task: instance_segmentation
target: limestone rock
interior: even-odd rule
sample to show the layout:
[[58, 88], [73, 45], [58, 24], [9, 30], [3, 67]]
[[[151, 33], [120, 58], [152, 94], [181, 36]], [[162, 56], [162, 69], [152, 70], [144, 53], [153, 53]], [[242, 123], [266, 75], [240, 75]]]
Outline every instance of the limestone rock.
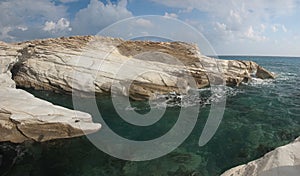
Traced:
[[263, 78], [268, 78], [268, 72], [253, 62], [249, 61], [223, 60], [215, 59], [201, 55], [197, 45], [180, 42], [125, 41], [121, 39], [97, 36], [73, 36], [75, 37], [37, 40], [11, 44], [0, 42], [0, 94], [1, 98], [0, 103], [0, 141], [20, 142], [29, 139], [37, 141], [44, 141], [59, 138], [67, 138], [81, 135], [99, 130], [101, 124], [94, 124], [89, 114], [66, 109], [41, 100], [22, 90], [15, 89], [16, 85], [22, 87], [28, 87], [43, 90], [48, 90], [65, 93], [79, 92], [83, 94], [94, 93], [98, 94], [105, 93], [114, 93], [131, 97], [136, 100], [141, 100], [155, 98], [159, 95], [168, 93], [185, 94], [192, 88], [201, 88], [216, 84], [238, 85], [242, 82], [247, 82], [255, 72]]
[[10, 88], [1, 87], [0, 92], [1, 101], [0, 104], [0, 142], [7, 141], [18, 143], [31, 139], [40, 142], [46, 141], [54, 139], [75, 137], [95, 132], [100, 129], [101, 125], [93, 123], [90, 115], [82, 112], [70, 110], [62, 107], [56, 106], [46, 101], [37, 98], [23, 90]]
[[[86, 113], [70, 110], [62, 107], [56, 106], [46, 101], [37, 98], [23, 90], [16, 89], [16, 84], [11, 78], [14, 65], [19, 63], [20, 56], [28, 55], [31, 54], [23, 51], [24, 46], [21, 44], [7, 44], [0, 41], [0, 142], [9, 141], [15, 143], [20, 143], [28, 140], [32, 140], [40, 142], [62, 138], [68, 138], [78, 136], [95, 132], [99, 130], [101, 126], [100, 124], [93, 123], [90, 115]], [[26, 43], [26, 47], [30, 47], [30, 45]]]
[[260, 66], [258, 66], [257, 69], [256, 75], [258, 78], [265, 79], [274, 79], [275, 77], [275, 75], [269, 71]]
[[285, 175], [292, 176], [298, 176], [300, 173], [300, 137], [293, 142], [284, 146], [278, 148], [266, 154], [261, 158], [244, 165], [238, 166], [229, 170], [222, 174], [222, 176], [281, 176]]
[[[186, 94], [190, 87], [197, 88], [202, 88], [214, 84], [220, 84], [225, 81], [227, 85], [236, 86], [251, 79], [251, 75], [255, 72], [258, 66], [255, 62], [247, 61], [225, 60], [214, 59], [201, 55], [199, 50], [196, 45], [179, 42], [161, 42], [139, 41], [125, 41], [120, 39], [96, 36], [74, 36], [76, 37], [38, 40], [17, 44], [24, 47], [17, 51], [19, 54], [18, 60], [13, 69], [13, 78], [17, 85], [24, 87], [31, 87], [37, 89], [71, 93], [74, 90], [80, 92], [111, 93], [118, 93], [132, 98], [137, 100], [154, 98], [159, 94], [167, 94], [170, 92], [175, 92], [179, 94]], [[195, 82], [195, 86], [189, 85], [188, 77], [192, 77]]]

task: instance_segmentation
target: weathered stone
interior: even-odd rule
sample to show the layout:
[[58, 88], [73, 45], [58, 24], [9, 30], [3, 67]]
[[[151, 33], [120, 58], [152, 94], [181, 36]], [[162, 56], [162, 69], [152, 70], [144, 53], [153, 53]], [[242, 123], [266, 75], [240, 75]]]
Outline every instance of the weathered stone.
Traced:
[[[267, 71], [251, 61], [221, 60], [208, 57], [201, 55], [196, 45], [178, 42], [126, 41], [114, 38], [95, 36], [74, 36], [74, 37], [38, 40], [12, 44], [0, 43], [0, 94], [1, 98], [0, 105], [0, 141], [21, 142], [25, 140], [45, 141], [53, 139], [74, 137], [99, 130], [101, 124], [93, 124], [90, 115], [76, 111], [72, 111], [52, 104], [37, 98], [22, 90], [15, 89], [16, 86], [67, 93], [78, 92], [82, 95], [94, 92], [98, 94], [105, 93], [115, 93], [131, 97], [136, 100], [141, 100], [154, 98], [158, 95], [173, 92], [177, 94], [186, 94], [190, 88], [201, 88], [225, 82], [228, 85], [236, 86], [251, 79], [251, 75], [259, 68], [256, 74], [263, 74], [262, 78], [267, 78]], [[190, 78], [196, 83], [193, 87]]]
[[251, 75], [255, 72], [258, 66], [255, 62], [248, 61], [224, 60], [214, 59], [201, 55], [197, 46], [181, 42], [161, 42], [139, 41], [126, 41], [118, 39], [96, 36], [74, 36], [76, 37], [38, 40], [18, 44], [24, 47], [18, 50], [19, 54], [18, 61], [14, 68], [13, 77], [17, 85], [25, 87], [31, 87], [36, 89], [49, 90], [60, 92], [72, 92], [72, 90], [97, 93], [110, 92], [112, 86], [119, 85], [117, 89], [112, 90], [137, 100], [153, 98], [158, 94], [166, 94], [170, 92], [175, 92], [179, 94], [184, 94], [189, 89], [182, 89], [178, 88], [178, 84], [185, 84], [188, 76], [192, 76], [196, 83], [195, 88], [201, 88], [209, 86], [211, 84], [220, 84], [224, 81], [227, 85], [236, 86], [251, 79]]
[[46, 101], [37, 98], [23, 90], [1, 87], [0, 92], [1, 101], [0, 104], [0, 142], [9, 141], [18, 143], [27, 140], [32, 140], [40, 142], [62, 138], [69, 138], [83, 135], [95, 132], [99, 130], [101, 126], [100, 124], [96, 124], [92, 122], [92, 118], [89, 114], [77, 111], [70, 110], [62, 107], [56, 106]]
[[[20, 143], [29, 140], [41, 142], [54, 139], [75, 137], [95, 132], [99, 130], [101, 126], [100, 124], [93, 123], [90, 115], [86, 113], [70, 110], [62, 107], [56, 106], [46, 101], [37, 98], [23, 90], [15, 89], [16, 85], [12, 78], [13, 67], [16, 66], [18, 67], [20, 56], [27, 57], [31, 54], [26, 50], [22, 44], [7, 44], [0, 41], [0, 142], [9, 141], [15, 143]], [[25, 44], [26, 47], [33, 47], [32, 44]]]
[[298, 176], [300, 172], [300, 137], [293, 142], [287, 145], [278, 148], [266, 154], [261, 158], [244, 165], [238, 166], [229, 170], [222, 174], [222, 176], [278, 176], [285, 175], [294, 176]]
[[21, 133], [18, 129], [15, 123], [10, 119], [11, 113], [6, 111], [2, 109], [0, 109], [0, 142], [7, 141], [13, 142], [16, 143], [20, 143], [26, 140], [28, 140], [28, 138]]
[[274, 79], [275, 77], [275, 75], [269, 71], [260, 66], [258, 66], [257, 69], [256, 75], [258, 78], [265, 79]]

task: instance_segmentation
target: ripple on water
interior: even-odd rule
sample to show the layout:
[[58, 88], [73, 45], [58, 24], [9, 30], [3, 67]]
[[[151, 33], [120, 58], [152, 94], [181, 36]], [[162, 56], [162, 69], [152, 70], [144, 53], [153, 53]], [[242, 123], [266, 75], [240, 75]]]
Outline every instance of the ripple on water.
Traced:
[[297, 99], [297, 101], [293, 101], [292, 104], [293, 106], [300, 107], [300, 99]]
[[300, 117], [300, 108], [294, 108], [296, 107], [292, 108], [288, 108], [288, 113], [291, 115], [295, 116]]

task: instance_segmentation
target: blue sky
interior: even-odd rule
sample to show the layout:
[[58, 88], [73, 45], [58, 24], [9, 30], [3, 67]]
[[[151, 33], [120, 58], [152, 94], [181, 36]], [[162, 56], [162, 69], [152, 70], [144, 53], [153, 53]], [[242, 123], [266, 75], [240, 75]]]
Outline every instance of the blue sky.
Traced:
[[[180, 20], [192, 26], [201, 32], [207, 39], [218, 55], [273, 55], [300, 56], [300, 0], [294, 0], [198, 0], [104, 0], [0, 0], [0, 40], [8, 42], [22, 41], [40, 38], [58, 37], [62, 36], [96, 34], [109, 25], [126, 18], [144, 15], [159, 15]], [[139, 20], [140, 23], [146, 26], [150, 26], [150, 22], [146, 20]]]

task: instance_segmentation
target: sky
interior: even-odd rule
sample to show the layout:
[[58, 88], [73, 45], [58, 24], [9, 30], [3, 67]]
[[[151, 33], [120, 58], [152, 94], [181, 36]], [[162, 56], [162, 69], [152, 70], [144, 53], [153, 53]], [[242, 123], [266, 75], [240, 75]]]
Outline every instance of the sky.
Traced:
[[[158, 23], [152, 24], [151, 21], [139, 16], [148, 15], [158, 15], [172, 19], [177, 19], [191, 26], [200, 32], [207, 40], [218, 55], [266, 55], [289, 56], [300, 56], [300, 0], [188, 0], [0, 0], [0, 40], [7, 42], [15, 42], [35, 39], [77, 35], [94, 35], [106, 27], [119, 21], [132, 17], [139, 17], [137, 24], [142, 25], [144, 29], [152, 27]], [[187, 30], [180, 35], [188, 35]]]

